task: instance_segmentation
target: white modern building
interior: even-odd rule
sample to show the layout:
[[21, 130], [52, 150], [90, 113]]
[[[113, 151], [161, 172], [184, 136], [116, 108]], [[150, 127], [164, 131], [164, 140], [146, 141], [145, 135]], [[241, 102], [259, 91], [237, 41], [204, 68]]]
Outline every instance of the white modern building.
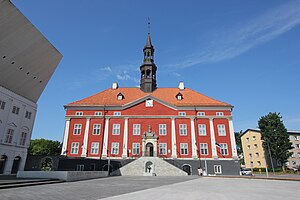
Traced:
[[0, 0], [0, 174], [8, 174], [15, 173], [19, 170], [23, 170], [26, 161], [27, 151], [30, 141], [36, 113], [37, 107], [37, 102], [52, 75], [61, 59], [62, 55], [51, 44], [9, 0]]

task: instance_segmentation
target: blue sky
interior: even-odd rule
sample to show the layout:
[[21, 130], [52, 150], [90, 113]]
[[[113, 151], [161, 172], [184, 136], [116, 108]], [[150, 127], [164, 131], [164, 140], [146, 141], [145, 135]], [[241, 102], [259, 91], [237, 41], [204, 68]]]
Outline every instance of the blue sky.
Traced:
[[234, 105], [233, 112], [235, 131], [244, 130], [257, 127], [258, 119], [269, 112], [280, 112], [287, 128], [291, 130], [300, 130], [300, 94], [299, 90], [300, 58], [300, 1], [277, 0], [261, 1], [257, 0], [253, 1], [232, 0], [228, 1], [174, 1], [114, 0], [110, 1], [56, 0], [46, 1], [26, 0], [11, 0], [21, 11], [45, 36], [64, 56], [38, 102], [38, 109], [32, 138], [44, 138], [62, 141], [63, 136], [65, 111], [63, 105], [89, 96], [111, 87], [111, 82], [118, 82], [121, 87], [134, 87], [138, 85], [140, 75], [139, 68], [143, 58], [142, 49], [146, 41], [147, 31], [147, 17], [151, 17], [151, 34], [152, 42], [155, 48], [155, 62], [158, 68], [157, 76], [158, 82], [158, 87], [177, 87], [179, 81], [184, 81], [187, 87], [214, 98]]

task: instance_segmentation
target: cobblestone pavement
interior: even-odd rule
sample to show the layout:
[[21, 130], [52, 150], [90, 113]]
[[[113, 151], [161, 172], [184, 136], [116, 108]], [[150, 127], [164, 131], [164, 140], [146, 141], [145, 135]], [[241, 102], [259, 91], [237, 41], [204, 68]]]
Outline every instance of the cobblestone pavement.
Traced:
[[175, 200], [179, 199], [198, 200], [205, 199], [232, 200], [236, 199], [251, 200], [266, 200], [264, 199], [281, 200], [298, 199], [300, 195], [300, 181], [288, 181], [266, 180], [231, 178], [199, 178], [196, 176], [190, 176], [186, 177], [112, 177], [85, 181], [61, 183], [60, 184], [46, 185], [18, 188], [6, 189], [0, 190], [0, 200], [10, 200], [30, 200], [35, 199], [56, 200], [60, 199], [73, 200], [94, 200], [98, 199], [113, 200], [129, 199], [136, 200], [152, 199], [159, 200], [161, 199], [166, 200], [170, 199]]
[[185, 181], [193, 180], [199, 178], [196, 176], [189, 176], [185, 177], [112, 177], [89, 180], [85, 181], [72, 182], [58, 183], [60, 184], [43, 185], [27, 187], [4, 189], [0, 190], [0, 200], [33, 200], [37, 199], [50, 200], [57, 200], [61, 199], [68, 200], [94, 200], [133, 192], [161, 186], [168, 185]]

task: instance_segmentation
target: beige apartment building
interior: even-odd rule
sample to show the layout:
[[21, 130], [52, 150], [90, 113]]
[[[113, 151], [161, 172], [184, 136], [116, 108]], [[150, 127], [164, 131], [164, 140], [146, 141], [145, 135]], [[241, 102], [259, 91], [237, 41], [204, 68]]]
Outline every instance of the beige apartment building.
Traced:
[[243, 151], [244, 159], [246, 168], [264, 168], [266, 167], [265, 154], [262, 144], [261, 135], [260, 130], [256, 129], [247, 129], [241, 136], [242, 147]]
[[[241, 135], [241, 139], [245, 165], [246, 168], [265, 168], [267, 164], [270, 168], [270, 162], [267, 152], [265, 152], [262, 145], [261, 134], [260, 130], [258, 129], [248, 129]], [[286, 164], [287, 166], [291, 168], [291, 167], [295, 168], [300, 166], [300, 131], [288, 131], [290, 141], [292, 142], [292, 146], [295, 147], [290, 151], [293, 153]], [[273, 161], [273, 163], [275, 167], [282, 164], [275, 162], [277, 161]]]

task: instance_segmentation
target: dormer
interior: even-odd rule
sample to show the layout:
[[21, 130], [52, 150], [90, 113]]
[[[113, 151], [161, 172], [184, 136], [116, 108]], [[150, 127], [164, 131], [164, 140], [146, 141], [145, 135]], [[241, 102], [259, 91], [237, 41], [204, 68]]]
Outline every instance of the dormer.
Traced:
[[178, 100], [182, 100], [183, 99], [183, 95], [179, 92], [176, 96], [177, 101]]
[[121, 93], [120, 92], [117, 96], [117, 100], [123, 100], [124, 99], [124, 95]]

